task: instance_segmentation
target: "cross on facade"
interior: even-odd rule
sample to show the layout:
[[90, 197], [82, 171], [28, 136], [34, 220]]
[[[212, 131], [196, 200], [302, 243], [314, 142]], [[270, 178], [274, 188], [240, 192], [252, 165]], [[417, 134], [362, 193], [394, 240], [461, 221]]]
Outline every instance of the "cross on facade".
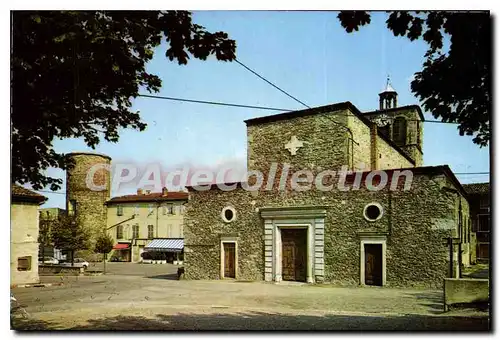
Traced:
[[292, 136], [290, 142], [289, 141], [286, 145], [285, 143], [285, 148], [288, 149], [292, 156], [295, 155], [298, 149], [304, 146], [303, 143], [303, 141], [298, 140], [296, 136]]

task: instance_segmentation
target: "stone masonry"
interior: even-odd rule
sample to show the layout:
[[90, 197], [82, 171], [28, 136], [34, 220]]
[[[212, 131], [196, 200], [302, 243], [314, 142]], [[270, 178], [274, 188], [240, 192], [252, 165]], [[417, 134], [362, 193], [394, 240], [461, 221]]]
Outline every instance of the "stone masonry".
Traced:
[[[274, 192], [260, 191], [257, 195], [242, 188], [227, 193], [217, 188], [203, 192], [192, 192], [188, 207], [185, 228], [185, 257], [186, 277], [192, 279], [219, 279], [219, 239], [225, 235], [236, 235], [238, 239], [240, 280], [264, 280], [265, 236], [265, 226], [258, 210], [263, 207], [289, 207], [319, 205], [327, 206], [324, 227], [324, 281], [357, 286], [360, 281], [360, 237], [364, 234], [379, 233], [387, 236], [387, 286], [426, 286], [439, 287], [448, 270], [448, 249], [442, 238], [457, 235], [457, 196], [445, 189], [454, 187], [452, 181], [443, 174], [443, 169], [437, 167], [420, 174], [415, 173], [410, 191], [388, 191], [373, 192], [366, 190], [343, 192], [337, 191], [323, 192], [316, 190], [301, 192], [290, 191], [279, 195]], [[375, 222], [368, 222], [363, 216], [363, 207], [372, 202], [380, 203], [384, 210], [382, 218]], [[225, 206], [233, 206], [237, 213], [237, 219], [229, 224], [220, 219], [220, 213]]]
[[[93, 166], [102, 164], [109, 166], [112, 158], [104, 155], [82, 152], [77, 153], [71, 153], [67, 155], [74, 160], [74, 168], [67, 170], [67, 179], [66, 210], [70, 215], [75, 209], [72, 205], [72, 201], [76, 202], [76, 218], [82, 225], [90, 231], [91, 235], [91, 245], [93, 245], [97, 235], [106, 228], [107, 209], [105, 203], [110, 197], [110, 171], [103, 168], [97, 169], [92, 177], [91, 170]], [[95, 191], [88, 187], [87, 182], [87, 177], [90, 173], [90, 177], [96, 186], [103, 186], [105, 190]]]

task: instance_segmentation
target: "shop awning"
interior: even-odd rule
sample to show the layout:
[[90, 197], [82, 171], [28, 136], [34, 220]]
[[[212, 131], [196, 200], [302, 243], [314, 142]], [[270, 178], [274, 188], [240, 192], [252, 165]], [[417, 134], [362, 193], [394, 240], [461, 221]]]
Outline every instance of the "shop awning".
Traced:
[[130, 245], [131, 244], [125, 243], [118, 243], [120, 244], [116, 244], [113, 248], [115, 250], [128, 249]]
[[182, 252], [184, 247], [184, 240], [180, 238], [176, 238], [178, 239], [155, 239], [145, 246], [144, 250], [147, 251], [151, 251], [172, 252]]

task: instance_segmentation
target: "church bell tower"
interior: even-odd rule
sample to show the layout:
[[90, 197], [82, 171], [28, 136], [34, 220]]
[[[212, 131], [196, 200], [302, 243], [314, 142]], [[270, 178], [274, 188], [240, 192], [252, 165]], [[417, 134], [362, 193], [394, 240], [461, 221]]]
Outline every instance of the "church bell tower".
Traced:
[[383, 92], [379, 93], [379, 110], [385, 110], [398, 107], [397, 106], [397, 93], [393, 88], [390, 83], [390, 79], [391, 78], [387, 77], [387, 82], [386, 87]]

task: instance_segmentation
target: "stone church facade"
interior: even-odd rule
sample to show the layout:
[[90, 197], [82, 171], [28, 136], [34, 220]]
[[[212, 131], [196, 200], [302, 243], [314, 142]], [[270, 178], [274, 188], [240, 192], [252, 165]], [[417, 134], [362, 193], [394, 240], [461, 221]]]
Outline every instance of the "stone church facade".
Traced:
[[[409, 286], [442, 286], [442, 278], [457, 274], [458, 243], [463, 243], [462, 250], [467, 250], [468, 204], [462, 187], [448, 166], [422, 167], [423, 116], [418, 106], [397, 107], [395, 92], [389, 87], [381, 95], [380, 110], [364, 113], [348, 102], [247, 120], [247, 162], [249, 169], [263, 175], [260, 181], [256, 176], [250, 176], [246, 182], [209, 185], [208, 191], [190, 187], [190, 196], [186, 211], [184, 231], [185, 243], [185, 275], [187, 279], [223, 279], [279, 281], [286, 280], [314, 283], [327, 282], [350, 285]], [[455, 238], [451, 261], [446, 239]], [[385, 185], [381, 173], [382, 169], [387, 177]]]

